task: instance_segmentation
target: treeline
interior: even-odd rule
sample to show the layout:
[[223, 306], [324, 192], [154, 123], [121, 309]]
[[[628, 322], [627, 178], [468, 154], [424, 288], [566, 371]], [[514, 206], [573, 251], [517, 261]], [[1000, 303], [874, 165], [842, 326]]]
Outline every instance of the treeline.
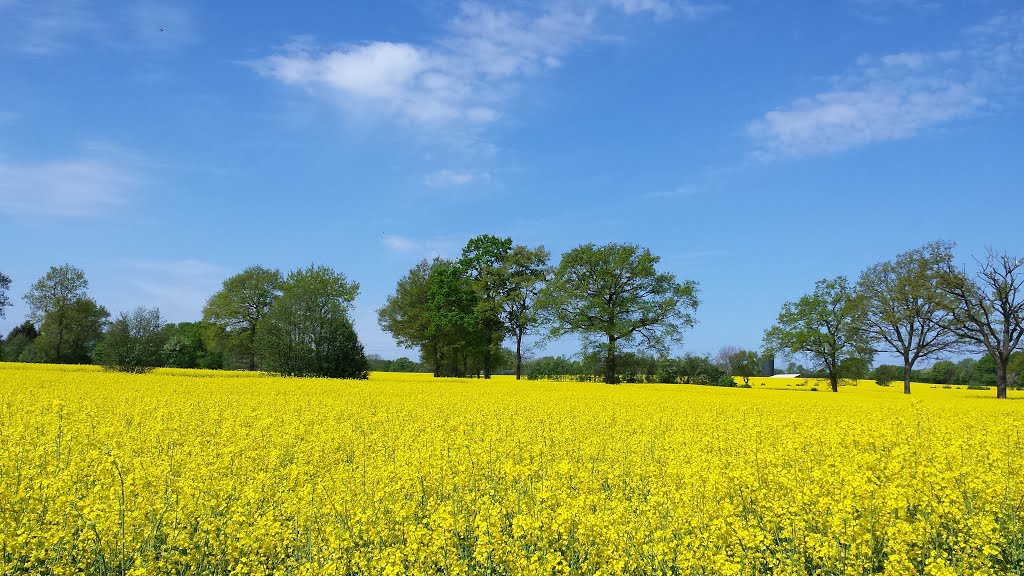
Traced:
[[[953, 243], [937, 241], [866, 268], [854, 283], [843, 276], [818, 281], [813, 292], [783, 305], [776, 324], [766, 331], [763, 343], [768, 354], [799, 355], [812, 360], [836, 390], [845, 366], [869, 366], [877, 353], [889, 353], [903, 360], [901, 378], [908, 395], [917, 363], [952, 354], [984, 354], [978, 365], [994, 366], [997, 398], [1005, 398], [1010, 381], [1010, 361], [1019, 354], [1024, 328], [1024, 259], [988, 250], [983, 258], [976, 258], [973, 274], [954, 265]], [[941, 362], [935, 362], [946, 381], [956, 378], [970, 382], [973, 376], [967, 376]]]
[[[367, 378], [369, 364], [350, 319], [350, 310], [359, 290], [358, 284], [326, 266], [310, 266], [283, 274], [279, 271], [256, 266], [230, 277], [205, 305], [201, 322], [165, 323], [158, 309], [142, 307], [122, 312], [115, 318], [87, 294], [89, 284], [83, 271], [71, 265], [53, 267], [24, 295], [29, 307], [29, 318], [0, 341], [0, 358], [9, 361], [85, 364], [99, 364], [118, 371], [143, 372], [158, 367], [262, 370], [286, 375]], [[0, 316], [9, 303], [10, 278], [0, 275]]]
[[549, 266], [549, 253], [542, 247], [515, 245], [511, 239], [482, 234], [469, 240], [458, 259], [423, 260], [403, 277], [378, 313], [379, 325], [403, 346], [419, 349], [424, 362], [430, 365], [435, 376], [467, 376], [481, 374], [486, 378], [493, 374], [503, 341], [513, 341], [517, 379], [523, 375], [524, 338], [532, 333], [551, 339], [573, 334], [582, 340], [585, 353], [600, 357], [604, 382], [618, 383], [623, 373], [618, 363], [623, 353], [639, 347], [648, 352], [666, 354], [670, 343], [681, 341], [682, 330], [694, 324], [692, 313], [698, 305], [696, 282], [678, 282], [674, 275], [656, 270], [659, 259], [645, 248], [631, 244], [581, 245], [564, 254], [556, 267]]
[[[866, 268], [854, 283], [843, 276], [816, 281], [813, 292], [783, 305], [775, 324], [765, 332], [761, 351], [730, 349], [713, 359], [690, 355], [669, 359], [670, 345], [681, 342], [683, 331], [692, 326], [699, 302], [697, 283], [657, 269], [660, 259], [644, 247], [631, 244], [580, 245], [566, 252], [555, 266], [543, 246], [530, 247], [487, 234], [469, 239], [458, 258], [422, 260], [403, 277], [378, 313], [378, 324], [401, 345], [420, 350], [420, 362], [373, 360], [378, 369], [426, 369], [436, 376], [485, 377], [508, 370], [523, 376], [527, 336], [536, 335], [540, 343], [570, 335], [579, 338], [583, 349], [577, 360], [541, 358], [527, 364], [527, 374], [552, 377], [598, 378], [608, 383], [627, 381], [725, 383], [723, 375], [750, 378], [766, 359], [799, 357], [813, 364], [799, 373], [827, 378], [836, 392], [841, 379], [869, 378], [875, 356], [886, 353], [902, 359], [900, 379], [909, 395], [911, 381], [983, 385], [991, 380], [1000, 399], [1020, 378], [1020, 355], [1024, 324], [1024, 260], [989, 250], [970, 273], [954, 265], [953, 244], [939, 240]], [[30, 309], [28, 321], [7, 334], [0, 357], [10, 360], [80, 363], [96, 362], [115, 369], [138, 371], [158, 365], [263, 370], [292, 375], [365, 377], [370, 366], [348, 316], [360, 287], [340, 273], [319, 265], [287, 273], [255, 266], [227, 279], [205, 305], [201, 322], [166, 325], [155, 308], [122, 312], [116, 319], [88, 295], [83, 271], [68, 265], [53, 268], [24, 295]], [[0, 315], [9, 304], [10, 279], [0, 273]], [[898, 379], [892, 367], [878, 367], [873, 373], [882, 383]], [[953, 364], [944, 357], [982, 354], [979, 361]], [[919, 364], [934, 364], [926, 373]]]
[[[674, 358], [631, 352], [620, 353], [617, 362], [620, 381], [630, 383], [691, 384], [728, 387], [750, 387], [749, 379], [760, 374], [759, 358], [756, 353], [733, 349], [722, 350], [735, 350], [739, 353], [718, 354], [714, 359], [706, 355], [687, 354]], [[530, 360], [525, 363], [525, 371], [530, 379], [544, 379], [562, 381], [596, 382], [604, 380], [604, 359], [601, 352], [592, 352], [576, 358], [546, 356]], [[733, 376], [742, 377], [743, 383], [738, 385]]]

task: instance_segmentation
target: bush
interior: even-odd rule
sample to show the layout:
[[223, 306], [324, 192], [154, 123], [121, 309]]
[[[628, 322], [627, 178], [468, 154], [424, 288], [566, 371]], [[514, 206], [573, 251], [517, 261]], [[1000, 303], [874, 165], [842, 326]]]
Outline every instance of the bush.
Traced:
[[162, 330], [163, 323], [158, 308], [148, 309], [140, 307], [130, 312], [122, 312], [96, 347], [94, 355], [98, 363], [108, 370], [136, 373], [145, 373], [162, 364], [163, 335]]
[[728, 375], [722, 375], [713, 385], [721, 387], [737, 387], [736, 383], [732, 377]]

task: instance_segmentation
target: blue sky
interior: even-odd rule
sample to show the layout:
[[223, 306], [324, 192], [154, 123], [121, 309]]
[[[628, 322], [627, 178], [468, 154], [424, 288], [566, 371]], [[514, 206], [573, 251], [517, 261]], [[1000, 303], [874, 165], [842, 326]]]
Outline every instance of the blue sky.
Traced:
[[[368, 352], [394, 357], [403, 353], [376, 325], [375, 311], [409, 268], [426, 255], [455, 256], [468, 238], [481, 233], [511, 236], [517, 243], [544, 245], [556, 255], [584, 242], [634, 242], [651, 248], [668, 271], [701, 284], [700, 320], [678, 351], [713, 352], [725, 344], [756, 348], [783, 303], [811, 290], [816, 279], [842, 274], [854, 277], [866, 266], [934, 239], [954, 240], [964, 261], [988, 247], [1024, 255], [1024, 104], [1024, 8], [1011, 1], [852, 0], [829, 2], [701, 2], [645, 0], [486, 3], [449, 1], [309, 2], [296, 3], [46, 0], [0, 0], [0, 270], [12, 277], [15, 305], [0, 322], [3, 333], [22, 320], [26, 311], [21, 295], [49, 266], [69, 262], [86, 270], [94, 297], [114, 313], [140, 305], [158, 306], [169, 321], [193, 320], [224, 278], [254, 263], [288, 270], [314, 262], [334, 266], [362, 285], [354, 319]], [[572, 353], [572, 341], [550, 344], [549, 352]]]

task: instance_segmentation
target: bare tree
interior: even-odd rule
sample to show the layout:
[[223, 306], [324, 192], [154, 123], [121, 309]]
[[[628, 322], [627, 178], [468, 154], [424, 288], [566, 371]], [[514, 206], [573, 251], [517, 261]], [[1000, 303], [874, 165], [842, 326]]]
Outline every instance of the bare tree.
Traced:
[[714, 356], [712, 360], [713, 364], [728, 375], [733, 375], [733, 359], [741, 350], [740, 348], [732, 345], [727, 345], [720, 348]]
[[1007, 367], [1012, 353], [1020, 346], [1024, 330], [1024, 295], [1021, 290], [1024, 285], [1024, 259], [998, 253], [988, 249], [984, 260], [975, 259], [978, 268], [976, 279], [972, 279], [965, 273], [948, 264], [941, 279], [941, 286], [955, 303], [952, 313], [951, 330], [968, 345], [978, 351], [988, 353], [996, 362], [997, 398], [1005, 399], [1007, 395]]

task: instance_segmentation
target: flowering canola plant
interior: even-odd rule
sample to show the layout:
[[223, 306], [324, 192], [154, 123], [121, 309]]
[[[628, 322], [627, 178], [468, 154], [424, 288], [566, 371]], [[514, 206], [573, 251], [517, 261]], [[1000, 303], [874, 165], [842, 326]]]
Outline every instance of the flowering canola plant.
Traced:
[[162, 370], [146, 375], [115, 374], [88, 368], [0, 364], [0, 574], [512, 574], [723, 574], [892, 574], [1024, 574], [1024, 402], [994, 400], [989, 393], [916, 385], [911, 397], [869, 383], [811, 394], [807, 387], [735, 389], [674, 385], [634, 385], [434, 379], [424, 375], [374, 373], [368, 381], [280, 378], [244, 373]]

